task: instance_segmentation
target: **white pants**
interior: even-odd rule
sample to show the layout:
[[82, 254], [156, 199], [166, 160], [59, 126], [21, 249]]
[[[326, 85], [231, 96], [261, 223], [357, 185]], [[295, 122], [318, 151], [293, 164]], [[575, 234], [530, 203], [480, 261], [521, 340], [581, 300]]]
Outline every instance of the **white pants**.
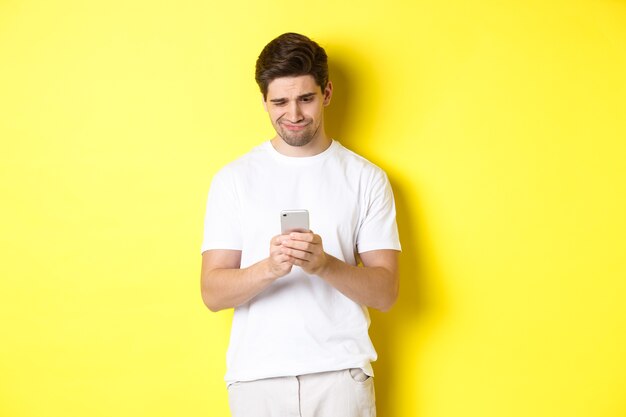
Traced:
[[309, 374], [293, 377], [279, 377], [246, 382], [236, 382], [228, 387], [229, 404], [233, 417], [376, 417], [373, 378], [366, 376], [361, 369], [346, 369], [346, 370]]

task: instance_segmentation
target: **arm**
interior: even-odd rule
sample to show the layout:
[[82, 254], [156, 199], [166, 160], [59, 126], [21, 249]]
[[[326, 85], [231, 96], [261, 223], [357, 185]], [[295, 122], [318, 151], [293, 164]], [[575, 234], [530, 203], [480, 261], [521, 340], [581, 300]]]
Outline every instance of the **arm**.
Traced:
[[375, 250], [359, 254], [364, 267], [352, 266], [324, 252], [321, 237], [312, 233], [293, 233], [283, 243], [283, 252], [290, 257], [290, 262], [301, 267], [308, 273], [317, 275], [326, 281], [349, 298], [358, 303], [383, 311], [388, 311], [392, 306], [397, 298], [399, 286], [398, 269], [398, 250]]
[[281, 236], [275, 236], [270, 243], [270, 256], [263, 260], [246, 268], [240, 268], [241, 258], [241, 250], [223, 250], [219, 249], [205, 251], [202, 255], [201, 284], [201, 293], [204, 304], [212, 311], [217, 311], [238, 306], [247, 302], [261, 292], [275, 280], [285, 275], [291, 270], [292, 266], [286, 255], [282, 254], [280, 247], [282, 241]]

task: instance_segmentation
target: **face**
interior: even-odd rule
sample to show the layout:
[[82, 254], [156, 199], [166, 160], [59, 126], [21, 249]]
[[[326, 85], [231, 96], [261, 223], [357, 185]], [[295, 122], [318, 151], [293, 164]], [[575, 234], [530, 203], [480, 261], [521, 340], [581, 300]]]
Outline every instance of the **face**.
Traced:
[[309, 75], [276, 78], [268, 84], [267, 98], [264, 102], [264, 106], [270, 117], [271, 122], [278, 135], [289, 145], [299, 147], [304, 146], [325, 135], [323, 121], [323, 108], [329, 104], [332, 93], [332, 86], [330, 82], [324, 91], [317, 85], [313, 76]]

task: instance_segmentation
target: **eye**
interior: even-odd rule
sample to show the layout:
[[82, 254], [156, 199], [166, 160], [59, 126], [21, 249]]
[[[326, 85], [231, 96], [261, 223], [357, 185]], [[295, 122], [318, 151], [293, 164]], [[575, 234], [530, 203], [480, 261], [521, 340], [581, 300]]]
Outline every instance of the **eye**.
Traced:
[[313, 101], [314, 97], [315, 96], [306, 96], [308, 97], [304, 97], [300, 100], [303, 102], [307, 103]]

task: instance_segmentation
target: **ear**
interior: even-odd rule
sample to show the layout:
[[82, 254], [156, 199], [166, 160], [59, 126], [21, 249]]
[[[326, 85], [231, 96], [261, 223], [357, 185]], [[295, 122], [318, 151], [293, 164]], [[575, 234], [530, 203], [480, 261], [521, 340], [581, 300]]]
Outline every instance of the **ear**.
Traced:
[[261, 94], [262, 104], [264, 108], [265, 111], [268, 112], [267, 103], [267, 102], [264, 96], [262, 95], [264, 94]]
[[328, 81], [327, 85], [323, 92], [324, 99], [323, 104], [324, 106], [328, 106], [330, 103], [332, 95], [333, 89], [332, 82]]

